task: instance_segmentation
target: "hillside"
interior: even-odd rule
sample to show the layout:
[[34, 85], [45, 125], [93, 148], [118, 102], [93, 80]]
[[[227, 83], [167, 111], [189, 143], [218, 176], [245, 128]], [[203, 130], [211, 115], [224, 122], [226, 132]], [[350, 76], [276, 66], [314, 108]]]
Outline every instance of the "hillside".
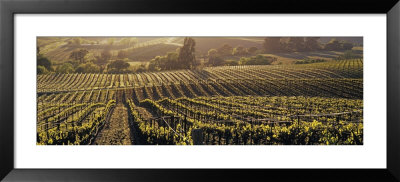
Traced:
[[[152, 59], [156, 56], [162, 56], [169, 52], [175, 51], [182, 46], [184, 37], [140, 37], [136, 38], [132, 37], [79, 37], [37, 37], [37, 45], [40, 49], [40, 53], [48, 58], [56, 64], [68, 61], [71, 52], [81, 49], [85, 49], [89, 51], [86, 59], [95, 60], [97, 55], [99, 57], [104, 50], [108, 50], [112, 55], [112, 59], [117, 59], [118, 52], [123, 50], [127, 52], [127, 58], [131, 61], [148, 61]], [[196, 56], [201, 57], [207, 54], [208, 50], [218, 48], [225, 44], [235, 47], [242, 46], [246, 48], [255, 47], [262, 50], [264, 38], [260, 37], [194, 37], [196, 44]], [[342, 37], [337, 40], [346, 40], [358, 44], [362, 44], [362, 37]], [[324, 58], [329, 58], [334, 55], [341, 54], [341, 53], [328, 52], [310, 54], [318, 54], [317, 57]], [[319, 40], [322, 44], [327, 42], [333, 37], [323, 37]], [[284, 58], [284, 62], [289, 59], [287, 55], [277, 55], [278, 59], [280, 57]], [[306, 57], [304, 56], [300, 56], [300, 60]]]
[[[298, 60], [317, 59], [332, 60], [344, 54], [346, 52], [344, 51], [313, 51], [311, 52], [303, 52], [283, 53], [268, 54], [264, 54], [262, 55], [276, 57], [278, 61], [277, 61], [271, 64], [290, 64]], [[355, 55], [361, 57], [363, 57], [363, 51], [362, 47], [354, 47], [352, 50]]]
[[[363, 43], [363, 38], [361, 37], [337, 37], [336, 39], [340, 41], [347, 41], [358, 45], [362, 45]], [[333, 37], [322, 37], [318, 40], [322, 43], [326, 43], [329, 42], [332, 38]]]

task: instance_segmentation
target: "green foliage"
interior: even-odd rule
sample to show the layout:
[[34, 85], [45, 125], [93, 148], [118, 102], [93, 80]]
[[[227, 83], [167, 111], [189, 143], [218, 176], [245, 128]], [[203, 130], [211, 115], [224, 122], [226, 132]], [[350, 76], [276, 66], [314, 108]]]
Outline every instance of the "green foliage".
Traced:
[[342, 45], [342, 49], [345, 50], [351, 50], [353, 47], [354, 46], [353, 43], [347, 42], [343, 42]]
[[256, 55], [258, 56], [246, 57], [242, 57], [240, 60], [240, 64], [243, 65], [269, 65], [273, 63], [271, 62], [277, 61], [277, 58], [268, 56], [260, 55]]
[[[361, 145], [363, 142], [363, 123], [349, 123], [330, 118], [322, 117], [320, 122], [316, 120], [312, 121], [302, 120], [298, 117], [287, 124], [272, 125], [255, 120], [253, 121], [240, 121], [233, 118], [231, 114], [240, 115], [244, 118], [267, 118], [279, 113], [278, 119], [290, 119], [288, 114], [291, 110], [282, 108], [282, 103], [291, 105], [311, 107], [314, 107], [314, 103], [320, 109], [328, 109], [319, 107], [319, 105], [325, 103], [331, 112], [338, 112], [336, 106], [329, 108], [328, 103], [342, 103], [342, 101], [333, 99], [309, 98], [302, 97], [298, 98], [292, 97], [220, 97], [216, 98], [204, 97], [194, 99], [182, 98], [177, 100], [165, 99], [156, 102], [148, 99], [141, 101], [140, 105], [147, 108], [164, 116], [173, 117], [177, 119], [181, 118], [186, 122], [186, 126], [179, 125], [175, 126], [175, 131], [180, 131], [181, 134], [176, 137], [171, 137], [171, 127], [165, 127], [162, 125], [154, 125], [141, 119], [139, 114], [134, 108], [133, 102], [129, 101], [133, 117], [140, 130], [141, 137], [149, 144], [182, 144], [193, 143], [190, 133], [194, 128], [202, 128], [204, 144], [223, 144], [227, 145], [234, 144], [247, 144], [299, 145]], [[256, 109], [252, 106], [261, 106], [263, 103], [278, 104], [282, 109], [276, 110], [274, 106], [270, 106], [270, 109]], [[348, 100], [344, 103], [352, 105], [350, 107], [359, 107], [363, 102]], [[296, 112], [308, 112], [309, 109], [300, 107]], [[340, 116], [343, 120], [348, 120], [347, 116]], [[228, 121], [234, 122], [230, 124], [218, 121]], [[232, 109], [237, 107], [242, 109]]]
[[37, 67], [37, 74], [44, 74], [48, 73], [48, 71], [44, 66], [40, 65], [38, 66]]
[[160, 71], [161, 69], [160, 62], [161, 64], [161, 58], [162, 57], [158, 56], [156, 57], [149, 62], [148, 70], [151, 71]]
[[115, 38], [108, 38], [107, 40], [107, 44], [111, 46], [115, 43]]
[[258, 48], [253, 46], [253, 47], [248, 48], [248, 50], [247, 50], [249, 54], [255, 54], [256, 52], [257, 50], [258, 52]]
[[223, 64], [226, 66], [235, 66], [239, 65], [239, 62], [234, 60], [226, 60], [226, 62], [225, 60]]
[[179, 57], [178, 53], [174, 52], [168, 52], [167, 55], [160, 60], [160, 66], [161, 70], [169, 70], [178, 69], [182, 67], [177, 64], [185, 64], [179, 62]]
[[[125, 74], [60, 74], [38, 75], [38, 104], [37, 145], [48, 145], [87, 144], [93, 139], [104, 124], [115, 98], [128, 107], [130, 116], [129, 124], [134, 130], [142, 144], [162, 145], [166, 144], [185, 145], [194, 143], [191, 134], [194, 129], [200, 129], [205, 144], [214, 145], [363, 145], [363, 101], [362, 60], [344, 60], [342, 61], [328, 61], [316, 64], [305, 65], [263, 66], [231, 66], [190, 70], [168, 71], [160, 73]], [[50, 87], [58, 89], [49, 94]], [[156, 117], [158, 121], [147, 120]], [[49, 83], [49, 79], [58, 80]], [[139, 103], [140, 108], [133, 103]], [[257, 62], [256, 55], [253, 62]], [[306, 63], [314, 60], [305, 60]], [[123, 94], [126, 99], [121, 99]]]
[[73, 73], [75, 70], [72, 64], [70, 63], [63, 63], [63, 64], [58, 66], [56, 70], [57, 73]]
[[195, 51], [195, 46], [196, 44], [193, 38], [187, 37], [184, 39], [184, 43], [183, 46], [179, 51], [178, 61], [178, 65], [175, 65], [179, 68], [188, 69], [196, 68], [194, 67], [198, 65], [196, 64]]
[[233, 49], [232, 46], [229, 45], [229, 44], [225, 44], [223, 45], [217, 49], [218, 55], [221, 56], [231, 56], [232, 54]]
[[137, 38], [133, 38], [129, 37], [128, 38], [124, 38], [119, 41], [119, 44], [122, 45], [129, 47], [133, 46], [138, 43], [138, 42]]
[[220, 66], [224, 64], [224, 60], [221, 57], [221, 56], [216, 49], [210, 49], [208, 52], [208, 64], [211, 66]]
[[77, 73], [99, 73], [100, 71], [100, 67], [97, 65], [90, 62], [87, 63], [81, 64], [75, 69], [76, 74]]
[[324, 49], [327, 50], [331, 50], [329, 51], [336, 50], [341, 50], [341, 46], [340, 42], [336, 39], [331, 39], [331, 41], [330, 41], [325, 45]]
[[[89, 144], [89, 142], [95, 138], [100, 126], [104, 125], [105, 121], [107, 115], [110, 111], [115, 105], [115, 100], [111, 100], [106, 103], [108, 104], [100, 103], [96, 103], [89, 105], [84, 105], [80, 104], [70, 107], [62, 112], [57, 115], [59, 116], [53, 116], [49, 122], [57, 123], [57, 119], [62, 115], [66, 115], [71, 110], [76, 109], [84, 109], [79, 116], [73, 118], [71, 122], [63, 122], [56, 126], [47, 130], [43, 130], [40, 128], [38, 128], [37, 135], [37, 145], [76, 145]], [[84, 123], [82, 123], [84, 118], [87, 118]], [[94, 110], [93, 108], [99, 108], [98, 110]], [[92, 115], [88, 115], [88, 113], [92, 113]]]
[[269, 53], [286, 52], [296, 52], [313, 51], [320, 50], [321, 46], [318, 41], [319, 37], [291, 37], [284, 39], [280, 37], [268, 37], [270, 38], [265, 38], [263, 46], [264, 46], [265, 52]]
[[79, 45], [81, 45], [83, 42], [82, 38], [73, 38], [69, 40], [68, 39], [68, 44]]
[[289, 52], [301, 52], [306, 50], [304, 39], [304, 37], [290, 37], [286, 47]]
[[[106, 65], [109, 60], [110, 60], [112, 56], [111, 51], [107, 48], [103, 50], [100, 54], [100, 56], [95, 56], [95, 61], [94, 61], [97, 65], [102, 66]], [[121, 58], [124, 54], [126, 53], [122, 53]], [[120, 57], [119, 55], [118, 57]]]
[[109, 49], [104, 49], [101, 53], [101, 58], [106, 62], [111, 59], [112, 55]]
[[37, 66], [43, 66], [43, 67], [47, 69], [45, 70], [52, 71], [53, 71], [52, 66], [52, 62], [47, 58], [40, 54], [37, 57]]
[[353, 44], [349, 42], [341, 41], [337, 41], [339, 40], [332, 38], [334, 39], [330, 39], [332, 40], [326, 44], [324, 48], [326, 50], [332, 51], [347, 50], [351, 50], [353, 48]]
[[120, 59], [127, 58], [128, 56], [128, 52], [125, 50], [120, 50], [118, 53], [117, 57]]
[[237, 46], [239, 47], [234, 48], [232, 52], [232, 55], [237, 56], [247, 56], [249, 53], [247, 49], [241, 46]]
[[362, 55], [359, 55], [355, 53], [355, 52], [351, 50], [348, 50], [346, 51], [341, 55], [336, 58], [336, 60], [342, 60], [353, 59], [357, 59], [362, 58]]
[[180, 69], [190, 69], [194, 68], [199, 64], [196, 62], [195, 53], [195, 43], [194, 39], [187, 37], [184, 40], [184, 46], [176, 50], [178, 52], [169, 52], [164, 56], [157, 56], [149, 62], [148, 70], [151, 71], [171, 70]]
[[136, 67], [134, 71], [136, 73], [140, 73], [145, 72], [149, 69], [146, 69], [146, 65], [144, 64], [140, 64], [140, 65]]
[[130, 64], [122, 60], [114, 60], [116, 61], [112, 61], [107, 65], [107, 69], [108, 73], [117, 73], [124, 72], [129, 68]]
[[169, 70], [180, 69], [182, 66], [178, 64], [178, 58], [179, 56], [177, 52], [170, 52], [166, 54], [168, 55], [162, 56], [158, 56], [151, 60], [149, 64], [149, 71], [154, 71]]
[[83, 63], [85, 62], [85, 58], [84, 60], [85, 56], [90, 52], [88, 50], [84, 49], [80, 49], [76, 50], [72, 52], [71, 51], [70, 58], [72, 59], [81, 62], [79, 63]]
[[299, 60], [294, 62], [294, 64], [309, 64], [313, 63], [326, 62], [326, 60], [322, 59], [306, 59], [304, 60]]
[[263, 45], [265, 52], [269, 53], [273, 53], [280, 52], [282, 51], [281, 38], [282, 37], [267, 37], [269, 38], [265, 38], [264, 41]]
[[319, 37], [306, 37], [305, 40], [304, 47], [306, 51], [311, 51], [320, 50], [321, 48], [321, 46], [318, 41]]
[[208, 52], [208, 57], [217, 57], [218, 55], [218, 51], [215, 49], [210, 49]]

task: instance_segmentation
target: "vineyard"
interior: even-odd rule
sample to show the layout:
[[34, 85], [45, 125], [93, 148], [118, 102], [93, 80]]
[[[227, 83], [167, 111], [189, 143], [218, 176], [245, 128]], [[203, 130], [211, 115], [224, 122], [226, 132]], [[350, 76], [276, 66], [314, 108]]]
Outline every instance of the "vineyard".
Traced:
[[317, 144], [330, 145], [363, 145], [363, 59], [352, 59], [308, 64], [291, 65], [239, 66], [208, 67], [194, 70], [182, 70], [133, 74], [45, 74], [37, 76], [37, 144], [42, 145], [96, 144], [105, 145], [121, 144], [156, 145], [195, 145], [199, 144], [214, 145], [313, 145]]

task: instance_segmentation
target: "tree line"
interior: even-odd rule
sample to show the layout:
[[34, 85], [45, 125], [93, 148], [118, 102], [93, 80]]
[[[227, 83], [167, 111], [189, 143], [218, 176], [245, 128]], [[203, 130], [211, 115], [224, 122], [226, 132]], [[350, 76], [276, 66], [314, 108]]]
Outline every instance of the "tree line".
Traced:
[[279, 37], [269, 37], [264, 39], [263, 46], [265, 53], [269, 53], [292, 52], [299, 52], [316, 51], [320, 50], [335, 51], [352, 50], [354, 44], [346, 41], [340, 41], [334, 38], [327, 43], [322, 45], [319, 41], [319, 37], [291, 37], [287, 38]]
[[42, 54], [40, 54], [40, 50], [38, 46], [37, 51], [37, 74], [44, 74], [53, 72], [58, 73], [118, 73], [129, 72], [128, 68], [129, 68], [130, 64], [123, 60], [119, 59], [115, 60], [111, 60], [111, 55], [110, 51], [106, 49], [102, 52], [100, 56], [95, 56], [95, 58], [91, 59], [88, 57], [89, 51], [85, 49], [79, 49], [71, 52], [69, 56], [70, 60], [58, 65], [56, 65], [49, 59]]

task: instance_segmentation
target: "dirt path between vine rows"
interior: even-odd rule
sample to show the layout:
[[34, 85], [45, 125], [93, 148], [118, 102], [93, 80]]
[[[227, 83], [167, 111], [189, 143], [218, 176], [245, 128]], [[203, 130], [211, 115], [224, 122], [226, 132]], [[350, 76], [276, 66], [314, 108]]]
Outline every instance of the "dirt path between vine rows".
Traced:
[[133, 138], [131, 135], [131, 133], [128, 121], [128, 111], [126, 107], [121, 103], [119, 103], [113, 111], [111, 115], [110, 120], [106, 122], [103, 128], [97, 136], [94, 142], [95, 145], [132, 145], [133, 143]]

